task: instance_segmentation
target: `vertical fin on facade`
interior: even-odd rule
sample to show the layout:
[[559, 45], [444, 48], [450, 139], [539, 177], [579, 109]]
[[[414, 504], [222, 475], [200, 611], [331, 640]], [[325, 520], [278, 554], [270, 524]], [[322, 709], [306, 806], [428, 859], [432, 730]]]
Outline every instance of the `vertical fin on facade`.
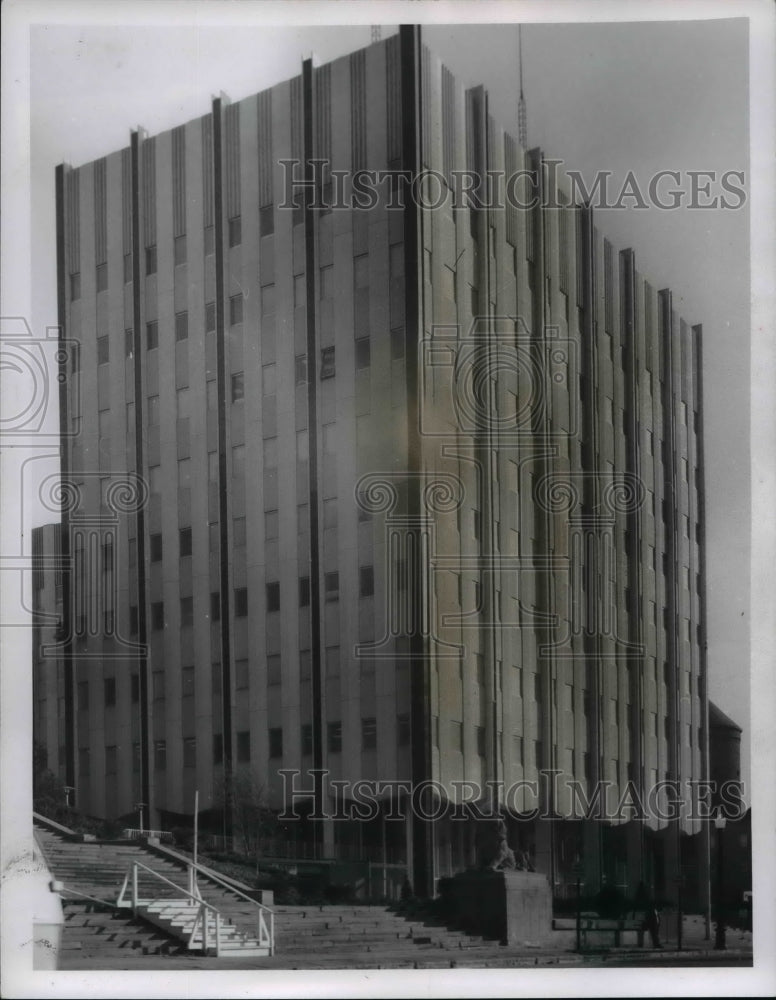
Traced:
[[145, 140], [142, 145], [142, 186], [144, 239], [146, 248], [156, 244], [156, 140], [154, 136]]
[[80, 271], [80, 170], [68, 170], [66, 177], [65, 211], [66, 257], [70, 274]]
[[328, 182], [331, 160], [331, 68], [329, 64], [314, 69], [314, 101], [315, 105], [314, 122], [314, 157], [325, 161], [321, 175], [324, 183]]
[[[506, 200], [505, 218], [506, 226], [506, 240], [515, 249], [518, 245], [518, 209], [515, 203], [515, 192], [508, 189], [510, 196]], [[507, 179], [515, 175], [521, 166], [516, 139], [505, 131], [504, 140], [505, 174]]]
[[451, 72], [443, 64], [441, 73], [442, 85], [442, 129], [443, 151], [443, 172], [449, 187], [453, 189], [453, 181], [452, 172], [455, 166], [456, 133], [455, 80]]
[[95, 261], [97, 265], [105, 263], [107, 258], [107, 201], [106, 178], [106, 158], [100, 158], [94, 162], [94, 182], [93, 186], [94, 204], [94, 227]]
[[568, 199], [562, 192], [558, 191], [557, 196], [560, 207], [557, 209], [558, 225], [559, 284], [559, 290], [568, 295], [569, 277], [569, 214]]
[[181, 126], [172, 130], [172, 179], [173, 201], [173, 236], [178, 237], [186, 234], [186, 189], [185, 128]]
[[203, 221], [205, 229], [214, 225], [214, 191], [213, 168], [213, 118], [212, 113], [201, 117], [202, 135], [202, 153], [203, 203]]
[[[267, 90], [257, 95], [258, 162], [259, 207], [265, 207], [273, 203], [273, 146], [272, 123], [272, 90]], [[298, 78], [292, 80], [292, 107], [291, 114], [292, 136], [292, 157], [299, 155], [293, 151], [294, 141], [294, 127], [298, 125], [298, 109], [294, 107], [294, 85]]]
[[612, 245], [609, 240], [605, 238], [603, 242], [604, 252], [604, 328], [607, 333], [613, 332], [614, 324], [614, 278], [613, 255]]
[[226, 187], [226, 211], [227, 219], [233, 219], [240, 215], [241, 190], [240, 183], [240, 104], [228, 104], [225, 109], [224, 135], [225, 157]]
[[131, 149], [127, 147], [121, 151], [121, 181], [122, 203], [122, 246], [124, 255], [130, 254], [132, 250], [132, 178]]
[[528, 147], [527, 130], [527, 112], [523, 89], [523, 70], [522, 47], [522, 27], [518, 26], [518, 48], [519, 82], [518, 119], [518, 140], [521, 146], [525, 151]]
[[364, 49], [352, 54], [350, 58], [351, 133], [352, 161], [352, 168], [354, 172], [365, 169], [367, 165], [366, 122], [366, 53]]
[[427, 46], [421, 45], [421, 86], [423, 95], [427, 95], [427, 99], [421, 102], [421, 115], [422, 119], [421, 138], [421, 163], [423, 167], [430, 167], [432, 160], [432, 124], [430, 96], [432, 92], [431, 81], [431, 56]]
[[393, 35], [386, 41], [387, 87], [386, 91], [387, 113], [387, 156], [389, 164], [401, 158], [401, 139], [402, 135], [401, 118], [401, 87], [399, 35]]

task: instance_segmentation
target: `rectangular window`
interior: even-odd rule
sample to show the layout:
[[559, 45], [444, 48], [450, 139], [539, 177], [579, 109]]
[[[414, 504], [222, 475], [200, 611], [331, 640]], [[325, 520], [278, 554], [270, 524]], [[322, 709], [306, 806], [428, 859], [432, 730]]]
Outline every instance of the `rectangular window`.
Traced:
[[151, 321], [146, 324], [146, 336], [147, 350], [153, 350], [158, 348], [158, 321]]
[[191, 597], [180, 598], [180, 624], [181, 628], [193, 626], [193, 598]]
[[400, 327], [391, 330], [390, 334], [391, 346], [391, 360], [394, 361], [403, 359], [405, 355], [405, 332], [404, 327]]
[[310, 580], [309, 576], [304, 576], [299, 578], [299, 607], [308, 607], [310, 604]]
[[260, 233], [262, 237], [274, 234], [274, 205], [270, 204], [259, 208], [259, 215]]
[[139, 690], [140, 692], [139, 676], [136, 672], [131, 675], [131, 702], [135, 705], [139, 700]]
[[335, 376], [335, 346], [330, 346], [321, 349], [321, 362], [320, 379], [326, 379], [331, 378]]
[[243, 322], [243, 297], [242, 293], [239, 293], [230, 297], [230, 325], [234, 326]]
[[269, 510], [264, 512], [265, 532], [265, 540], [271, 540], [279, 537], [279, 512], [276, 510]]
[[70, 295], [71, 301], [75, 301], [81, 298], [81, 291], [80, 272], [75, 273], [70, 275]]
[[104, 678], [103, 684], [104, 692], [104, 703], [105, 707], [111, 707], [116, 705], [116, 683], [115, 678], [107, 677], [109, 678]]
[[325, 588], [325, 593], [326, 601], [337, 601], [339, 598], [339, 576], [338, 572], [332, 572], [324, 574]]
[[307, 359], [306, 355], [299, 355], [295, 357], [295, 384], [299, 385], [307, 383]]
[[369, 597], [374, 595], [374, 570], [372, 566], [361, 566], [359, 572], [359, 589], [361, 597]]
[[187, 387], [177, 389], [176, 398], [176, 411], [178, 419], [185, 419], [190, 417], [190, 391]]
[[269, 755], [270, 759], [277, 758], [281, 758], [283, 754], [283, 732], [281, 727], [269, 728]]
[[279, 582], [271, 582], [266, 584], [266, 608], [267, 612], [276, 612], [280, 610], [280, 586]]
[[244, 372], [233, 373], [231, 377], [231, 399], [232, 403], [241, 402], [244, 398]]
[[267, 682], [269, 686], [280, 685], [282, 680], [282, 667], [281, 656], [278, 654], [267, 655]]
[[105, 770], [106, 776], [112, 776], [117, 774], [117, 747], [115, 746], [106, 746], [105, 751]]
[[228, 220], [228, 230], [229, 248], [241, 245], [241, 217], [237, 216]]
[[90, 763], [89, 758], [90, 752], [88, 747], [83, 747], [78, 750], [79, 766], [79, 776], [88, 776], [90, 771]]
[[303, 756], [308, 756], [312, 755], [313, 749], [313, 729], [311, 724], [307, 723], [308, 724], [302, 724], [300, 734], [301, 752]]
[[146, 274], [148, 275], [155, 274], [157, 270], [157, 249], [155, 245], [146, 248], [145, 253]]
[[164, 700], [165, 696], [165, 679], [164, 672], [160, 670], [152, 672], [152, 692], [154, 700]]
[[108, 286], [108, 279], [107, 264], [103, 263], [96, 266], [96, 290], [99, 292], [106, 290]]
[[151, 605], [151, 620], [152, 629], [157, 630], [163, 630], [165, 626], [164, 615], [164, 602], [153, 602]]
[[207, 302], [205, 308], [205, 328], [207, 333], [214, 332], [216, 328], [216, 307], [215, 302]]
[[320, 268], [320, 299], [323, 301], [333, 300], [334, 296], [334, 269], [333, 265], [328, 265]]
[[204, 252], [206, 256], [215, 253], [215, 233], [214, 226], [211, 225], [204, 228]]
[[246, 543], [246, 517], [237, 517], [233, 519], [233, 544], [235, 548], [243, 547]]
[[109, 363], [109, 340], [108, 335], [97, 337], [97, 357], [98, 365], [101, 365]]
[[175, 333], [176, 341], [181, 341], [188, 338], [188, 315], [187, 311], [183, 311], [176, 314], [175, 319]]
[[220, 621], [221, 604], [220, 603], [220, 592], [211, 592], [210, 597], [210, 607], [211, 621], [214, 622]]
[[306, 276], [303, 274], [294, 276], [294, 304], [295, 308], [305, 307], [306, 303]]
[[134, 354], [134, 332], [132, 328], [128, 328], [124, 330], [125, 342], [125, 358], [132, 358]]
[[137, 606], [130, 606], [129, 611], [129, 623], [130, 635], [137, 635], [138, 631], [138, 610]]
[[362, 751], [375, 750], [377, 746], [377, 732], [376, 717], [362, 718]]
[[237, 758], [238, 762], [245, 763], [249, 762], [251, 758], [251, 750], [250, 731], [238, 731], [236, 735], [237, 739]]
[[183, 766], [189, 768], [194, 768], [196, 765], [196, 739], [193, 737], [188, 737], [183, 739]]
[[276, 394], [277, 390], [277, 369], [275, 363], [262, 366], [262, 391], [265, 396], [271, 396]]
[[327, 748], [329, 753], [340, 753], [342, 749], [342, 726], [340, 721], [327, 722]]
[[271, 283], [261, 287], [260, 296], [261, 294], [261, 316], [269, 316], [274, 314], [276, 310], [276, 305], [275, 284]]
[[163, 539], [161, 533], [154, 533], [150, 535], [150, 558], [151, 562], [158, 562], [162, 561], [163, 553]]
[[306, 462], [309, 458], [309, 436], [307, 430], [299, 430], [296, 435], [296, 448], [297, 460], [301, 462]]
[[123, 257], [123, 277], [125, 285], [133, 280], [133, 270], [132, 253], [126, 253]]
[[213, 734], [213, 764], [218, 765], [222, 763], [223, 759], [223, 739], [221, 733]]
[[234, 610], [235, 617], [247, 617], [248, 611], [248, 593], [247, 588], [244, 587], [240, 588], [235, 588], [234, 592], [235, 612]]
[[368, 337], [360, 338], [355, 341], [355, 365], [357, 370], [362, 370], [370, 367], [371, 359], [370, 341]]
[[174, 262], [176, 266], [186, 263], [187, 259], [187, 240], [185, 235], [175, 237], [174, 242]]
[[166, 769], [166, 740], [157, 740], [154, 744], [154, 768], [158, 771]]
[[235, 682], [237, 690], [244, 690], [249, 688], [249, 659], [239, 659], [235, 661]]
[[265, 470], [277, 468], [278, 462], [278, 454], [277, 437], [273, 437], [264, 439], [263, 446], [263, 462]]

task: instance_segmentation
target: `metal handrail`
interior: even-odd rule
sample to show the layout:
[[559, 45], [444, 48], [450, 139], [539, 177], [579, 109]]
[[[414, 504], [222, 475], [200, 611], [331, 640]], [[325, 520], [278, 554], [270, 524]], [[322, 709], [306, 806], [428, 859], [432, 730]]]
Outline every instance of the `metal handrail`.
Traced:
[[267, 930], [263, 911], [269, 913], [269, 954], [274, 956], [274, 910], [270, 907], [249, 896], [220, 877], [212, 869], [204, 867], [192, 861], [188, 865], [191, 888], [196, 888], [196, 882], [192, 879], [193, 872], [200, 871], [206, 879], [217, 883], [229, 891], [243, 898], [260, 909], [259, 934], [259, 940], [262, 940], [261, 928], [264, 923], [264, 930]]
[[216, 907], [190, 892], [184, 889], [160, 873], [138, 861], [133, 861], [127, 871], [116, 903], [117, 907], [121, 907], [123, 902], [123, 896], [128, 884], [130, 875], [132, 875], [132, 911], [136, 913], [138, 902], [138, 888], [137, 877], [138, 869], [141, 868], [160, 880], [171, 886], [178, 892], [191, 899], [199, 911], [187, 943], [190, 948], [196, 933], [200, 920], [202, 920], [203, 951], [207, 951], [209, 944], [209, 931], [207, 917], [207, 911], [212, 910], [215, 915], [215, 941], [216, 957], [220, 957], [220, 929], [220, 914]]

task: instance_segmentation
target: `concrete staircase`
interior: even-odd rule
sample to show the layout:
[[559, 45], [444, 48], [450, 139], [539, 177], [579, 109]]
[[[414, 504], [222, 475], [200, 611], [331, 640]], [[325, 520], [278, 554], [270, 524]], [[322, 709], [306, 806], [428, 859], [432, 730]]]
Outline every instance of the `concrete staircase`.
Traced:
[[[63, 952], [101, 952], [108, 939], [108, 926], [115, 933], [120, 926], [124, 928], [121, 942], [111, 949], [119, 948], [127, 955], [131, 952], [160, 954], [188, 948], [203, 950], [202, 926], [192, 939], [192, 931], [200, 909], [184, 895], [190, 889], [185, 862], [161, 856], [139, 843], [82, 841], [35, 821], [36, 837], [52, 874], [63, 886], [62, 896], [66, 919]], [[223, 957], [239, 954], [253, 957], [269, 955], [268, 942], [259, 940], [257, 908], [246, 899], [200, 874], [197, 887], [203, 900], [213, 909], [208, 911], [208, 936], [210, 945], [214, 945], [215, 911], [219, 914]], [[137, 884], [139, 901], [135, 917], [125, 908], [114, 910], [132, 862], [138, 862]], [[146, 931], [147, 922], [155, 926], [155, 932]], [[162, 941], [167, 941], [167, 948], [156, 947]]]

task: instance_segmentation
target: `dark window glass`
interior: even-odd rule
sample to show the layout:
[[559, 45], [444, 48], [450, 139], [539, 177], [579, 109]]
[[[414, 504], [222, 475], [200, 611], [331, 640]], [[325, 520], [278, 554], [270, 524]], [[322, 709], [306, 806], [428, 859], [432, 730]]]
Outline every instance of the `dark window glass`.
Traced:
[[221, 733], [217, 733], [213, 735], [213, 763], [217, 765], [222, 763], [223, 759], [223, 742]]
[[103, 263], [96, 266], [96, 288], [97, 292], [106, 290], [108, 286], [108, 277], [107, 264]]
[[216, 311], [215, 302], [207, 302], [205, 308], [206, 332], [211, 332], [215, 331], [216, 325]]
[[115, 678], [104, 678], [104, 703], [106, 707], [114, 706], [116, 702], [116, 683]]
[[163, 542], [161, 533], [155, 533], [150, 535], [150, 556], [151, 562], [158, 562], [162, 560], [163, 554]]
[[151, 609], [152, 629], [157, 630], [161, 630], [165, 627], [164, 614], [164, 602], [153, 602], [151, 605]]
[[183, 739], [183, 763], [184, 767], [196, 767], [196, 739], [192, 737], [188, 737]]
[[157, 270], [157, 251], [155, 245], [146, 248], [145, 254], [146, 268], [146, 274], [148, 275], [155, 274]]
[[327, 723], [327, 748], [330, 753], [339, 753], [342, 749], [342, 727], [340, 721], [336, 721]]
[[377, 733], [376, 718], [372, 717], [362, 719], [362, 750], [371, 750], [376, 749], [377, 743]]
[[309, 576], [299, 577], [299, 607], [307, 607], [310, 603], [310, 580]]
[[237, 739], [237, 758], [238, 762], [249, 762], [251, 758], [250, 735], [250, 731], [240, 731], [236, 733]]
[[357, 370], [368, 368], [370, 365], [371, 356], [370, 347], [370, 339], [366, 337], [355, 340], [355, 364]]
[[231, 392], [232, 404], [244, 400], [244, 372], [240, 372], [232, 375], [231, 380]]
[[321, 349], [321, 368], [320, 375], [321, 379], [331, 378], [335, 376], [335, 348], [332, 346]]
[[210, 598], [211, 614], [211, 621], [216, 622], [220, 620], [220, 614], [221, 610], [220, 601], [220, 592], [211, 592]]
[[138, 610], [137, 606], [130, 606], [130, 621], [129, 626], [131, 635], [136, 635], [138, 631]]
[[405, 332], [403, 327], [392, 329], [390, 334], [391, 342], [391, 360], [397, 360], [403, 359], [405, 355]]
[[296, 385], [304, 384], [307, 380], [307, 359], [306, 355], [300, 355], [295, 357], [295, 381]]
[[268, 205], [260, 208], [259, 213], [260, 234], [263, 237], [274, 233], [274, 205]]
[[180, 557], [190, 556], [192, 553], [192, 529], [189, 527], [179, 529], [179, 551]]
[[81, 295], [80, 271], [70, 275], [70, 294], [71, 302], [80, 299]]
[[275, 612], [280, 610], [280, 586], [279, 582], [266, 583], [266, 608], [267, 612]]
[[155, 770], [166, 770], [166, 740], [157, 740], [154, 744], [154, 766]]
[[152, 350], [158, 348], [158, 321], [151, 321], [146, 324], [146, 328], [147, 350]]
[[372, 566], [360, 567], [359, 575], [360, 593], [360, 597], [368, 597], [374, 595], [374, 572]]
[[215, 247], [215, 231], [213, 226], [207, 226], [204, 230], [204, 251], [206, 256], [214, 253]]
[[180, 265], [186, 263], [187, 259], [187, 242], [185, 234], [174, 238], [174, 261], [175, 265]]
[[230, 297], [230, 325], [236, 325], [243, 322], [243, 297], [241, 293]]
[[130, 358], [134, 355], [134, 331], [130, 327], [125, 330], [125, 357]]
[[98, 365], [108, 364], [109, 360], [109, 340], [108, 335], [97, 337], [97, 355]]
[[84, 711], [89, 709], [89, 687], [88, 682], [80, 682], [77, 686], [77, 702], [79, 711]]
[[282, 728], [278, 727], [269, 729], [269, 758], [278, 758], [282, 757], [283, 751], [283, 733]]
[[240, 245], [241, 241], [241, 218], [238, 216], [228, 220], [228, 230], [229, 246], [234, 247]]
[[338, 600], [339, 594], [339, 576], [338, 572], [332, 572], [330, 573], [326, 573], [324, 578], [325, 584], [325, 593], [327, 601], [333, 601]]
[[176, 341], [181, 341], [188, 338], [188, 314], [185, 310], [176, 314], [175, 321], [175, 331]]
[[234, 610], [235, 617], [246, 617], [248, 613], [248, 593], [247, 588], [236, 588], [234, 592], [235, 612]]
[[188, 627], [193, 625], [193, 597], [186, 597], [180, 599], [180, 627]]
[[312, 754], [313, 750], [313, 729], [311, 724], [303, 724], [301, 727], [301, 752], [303, 756], [308, 756]]
[[139, 700], [140, 683], [139, 685], [139, 675], [134, 672], [131, 676], [131, 699], [132, 703], [137, 703]]
[[126, 253], [123, 257], [123, 277], [125, 285], [133, 280], [133, 274], [132, 253]]

